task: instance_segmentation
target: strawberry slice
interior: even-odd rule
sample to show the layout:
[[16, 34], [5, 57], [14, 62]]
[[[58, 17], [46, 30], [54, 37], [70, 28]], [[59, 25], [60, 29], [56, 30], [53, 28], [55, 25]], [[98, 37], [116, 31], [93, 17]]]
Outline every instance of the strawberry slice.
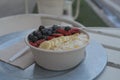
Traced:
[[38, 46], [43, 42], [45, 41], [45, 39], [41, 39], [35, 42]]
[[57, 33], [53, 33], [52, 36], [57, 37], [63, 36], [63, 34]]
[[50, 40], [54, 38], [54, 36], [49, 36], [48, 35], [47, 40]]
[[80, 29], [76, 28], [72, 28], [72, 29], [68, 31], [72, 34], [76, 33], [80, 33]]
[[73, 34], [71, 32], [71, 30], [70, 30], [66, 32], [65, 35], [66, 36]]
[[65, 30], [60, 28], [61, 29], [57, 29], [56, 32], [60, 33], [64, 35], [65, 35], [66, 31]]
[[34, 43], [30, 41], [29, 44], [30, 44], [35, 47], [38, 47], [38, 44], [36, 43]]

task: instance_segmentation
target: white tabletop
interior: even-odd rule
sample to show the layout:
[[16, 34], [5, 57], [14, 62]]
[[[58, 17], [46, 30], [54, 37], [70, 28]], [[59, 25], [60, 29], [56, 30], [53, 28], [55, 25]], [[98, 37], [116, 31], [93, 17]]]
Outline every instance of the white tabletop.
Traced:
[[[105, 49], [107, 52], [108, 58], [108, 62], [106, 67], [102, 74], [98, 77], [97, 76], [96, 80], [116, 80], [120, 79], [120, 38], [115, 37], [111, 36], [102, 35], [93, 33], [89, 33], [91, 38], [96, 40], [98, 42], [104, 45]], [[0, 36], [13, 32], [24, 30], [26, 29], [38, 27], [40, 24], [40, 18], [36, 16], [26, 15], [20, 15], [18, 16], [14, 16], [3, 18], [0, 19]], [[89, 27], [89, 29], [100, 31], [107, 33], [118, 35], [120, 35], [120, 29], [118, 28], [98, 27]], [[16, 28], [11, 26], [15, 25], [19, 27]], [[26, 23], [25, 22], [25, 21], [28, 21]], [[29, 23], [29, 24], [25, 24], [27, 23]], [[24, 25], [26, 26], [23, 26]]]
[[[91, 38], [93, 38], [97, 41], [100, 42], [100, 43], [105, 45], [105, 48], [107, 52], [108, 58], [108, 62], [107, 66], [103, 72], [96, 80], [116, 80], [120, 79], [120, 38], [118, 38], [107, 36], [101, 35], [90, 33], [89, 33]], [[90, 27], [91, 29], [100, 31], [108, 33], [117, 34], [115, 35], [120, 35], [120, 28], [107, 28], [101, 27], [97, 28], [99, 27], [92, 28], [94, 27]]]

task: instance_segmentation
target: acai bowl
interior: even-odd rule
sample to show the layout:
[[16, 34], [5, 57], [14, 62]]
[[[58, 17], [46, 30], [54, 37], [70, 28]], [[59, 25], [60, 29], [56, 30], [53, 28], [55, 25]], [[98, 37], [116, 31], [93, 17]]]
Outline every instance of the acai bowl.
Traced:
[[53, 25], [49, 27], [46, 27], [42, 25], [39, 28], [33, 31], [26, 36], [25, 39], [26, 44], [29, 46], [33, 54], [35, 60], [38, 65], [46, 69], [51, 70], [58, 71], [70, 69], [76, 66], [82, 62], [85, 58], [85, 49], [87, 46], [89, 42], [89, 37], [88, 33], [87, 33], [79, 28], [70, 26], [67, 26]]

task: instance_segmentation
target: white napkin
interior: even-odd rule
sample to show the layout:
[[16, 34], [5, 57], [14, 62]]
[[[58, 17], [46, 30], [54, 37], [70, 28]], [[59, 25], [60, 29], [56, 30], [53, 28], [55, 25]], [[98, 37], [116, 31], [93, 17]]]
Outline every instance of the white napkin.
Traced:
[[28, 67], [32, 64], [34, 63], [34, 59], [31, 51], [29, 50], [24, 53], [26, 54], [24, 54], [15, 60], [11, 62], [9, 60], [12, 56], [16, 54], [16, 53], [24, 48], [25, 48], [26, 45], [23, 39], [21, 39], [21, 40], [15, 43], [14, 44], [4, 48], [1, 50], [0, 51], [0, 60], [4, 61], [5, 62], [18, 67], [22, 69], [24, 69]]

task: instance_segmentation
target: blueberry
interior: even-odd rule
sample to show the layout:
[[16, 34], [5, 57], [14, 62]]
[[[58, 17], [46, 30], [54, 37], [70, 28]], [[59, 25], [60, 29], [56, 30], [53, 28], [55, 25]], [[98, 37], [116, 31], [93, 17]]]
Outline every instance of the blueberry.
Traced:
[[38, 37], [37, 35], [38, 39], [42, 39], [43, 37], [42, 36], [44, 35], [38, 35]]
[[57, 29], [55, 30], [53, 30], [52, 33], [57, 33]]
[[39, 26], [39, 30], [40, 32], [43, 28], [44, 29], [46, 28], [42, 25]]
[[29, 40], [33, 42], [35, 42], [39, 39], [37, 37], [32, 34], [31, 33], [28, 37]]
[[51, 35], [52, 33], [52, 31], [48, 31], [47, 34], [47, 35]]
[[51, 31], [52, 33], [53, 30], [51, 26], [49, 29], [48, 27], [48, 31]]
[[38, 39], [35, 35], [32, 40], [34, 42], [36, 42]]
[[45, 35], [43, 39], [47, 40], [47, 35], [46, 37]]
[[42, 35], [47, 35], [47, 33], [48, 29], [42, 29], [41, 31]]
[[41, 32], [39, 31], [34, 31], [33, 34], [35, 36], [41, 35]]
[[47, 39], [47, 36], [46, 35], [42, 35], [41, 39]]
[[52, 30], [50, 29], [42, 29], [41, 31], [42, 35], [46, 35], [47, 36], [52, 34]]
[[61, 27], [57, 25], [54, 25], [53, 24], [52, 29], [55, 30], [59, 28], [61, 28]]
[[63, 29], [65, 29], [67, 31], [71, 29], [71, 27], [67, 26]]

